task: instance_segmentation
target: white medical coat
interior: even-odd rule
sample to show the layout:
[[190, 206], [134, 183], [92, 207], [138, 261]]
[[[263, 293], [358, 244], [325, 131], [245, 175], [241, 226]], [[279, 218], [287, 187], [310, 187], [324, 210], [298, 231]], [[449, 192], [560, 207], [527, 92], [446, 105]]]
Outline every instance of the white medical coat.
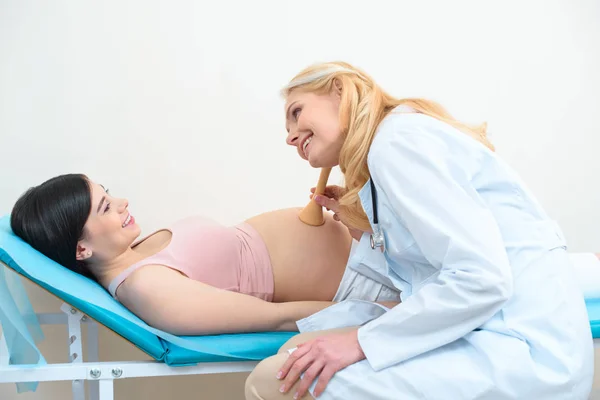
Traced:
[[[358, 338], [367, 359], [339, 371], [319, 399], [494, 399], [569, 400], [588, 399], [593, 379], [593, 344], [583, 296], [575, 283], [561, 230], [547, 215], [516, 174], [497, 155], [469, 136], [440, 121], [422, 114], [393, 112], [382, 122], [370, 149], [367, 163], [377, 191], [379, 222], [385, 236], [385, 253], [370, 248], [369, 234], [364, 234], [349, 262], [349, 267], [370, 272], [370, 276], [381, 276], [402, 291], [402, 303], [390, 310], [367, 301], [347, 300], [297, 322], [301, 332], [359, 325]], [[368, 181], [360, 192], [361, 205], [373, 223], [371, 189]]]

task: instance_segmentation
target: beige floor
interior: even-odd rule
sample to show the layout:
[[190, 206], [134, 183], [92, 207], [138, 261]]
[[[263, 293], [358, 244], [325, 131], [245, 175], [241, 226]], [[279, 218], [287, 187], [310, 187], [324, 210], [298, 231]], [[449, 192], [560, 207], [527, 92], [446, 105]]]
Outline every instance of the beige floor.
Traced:
[[[243, 386], [247, 373], [232, 374], [173, 377], [127, 379], [115, 381], [115, 400], [154, 400], [173, 399], [182, 400], [186, 399], [203, 400], [213, 399], [232, 400], [243, 399]], [[102, 326], [100, 332], [100, 361], [148, 360], [148, 356], [117, 335]], [[16, 394], [15, 384], [0, 384], [0, 400], [67, 400], [71, 398], [71, 387], [69, 382], [56, 382], [46, 383], [42, 382], [35, 393]], [[68, 362], [67, 355], [66, 328], [59, 326], [45, 326], [44, 331], [46, 337], [39, 347], [49, 362]], [[29, 287], [30, 295], [37, 312], [56, 312], [61, 304], [57, 299], [43, 292]], [[600, 400], [600, 348], [596, 357], [597, 378], [595, 384], [595, 393], [589, 398]], [[85, 341], [86, 331], [84, 327], [83, 333]]]

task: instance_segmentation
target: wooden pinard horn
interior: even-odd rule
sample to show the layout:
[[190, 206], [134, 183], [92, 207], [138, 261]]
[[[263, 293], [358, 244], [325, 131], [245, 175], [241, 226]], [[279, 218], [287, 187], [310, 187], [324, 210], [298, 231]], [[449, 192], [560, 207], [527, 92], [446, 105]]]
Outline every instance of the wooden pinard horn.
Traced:
[[314, 197], [319, 194], [323, 194], [325, 190], [329, 176], [331, 172], [332, 168], [327, 168], [321, 169], [320, 177], [314, 192], [313, 197], [307, 205], [300, 212], [299, 217], [301, 221], [308, 225], [315, 226], [319, 226], [324, 224], [324, 219], [322, 206], [314, 201]]

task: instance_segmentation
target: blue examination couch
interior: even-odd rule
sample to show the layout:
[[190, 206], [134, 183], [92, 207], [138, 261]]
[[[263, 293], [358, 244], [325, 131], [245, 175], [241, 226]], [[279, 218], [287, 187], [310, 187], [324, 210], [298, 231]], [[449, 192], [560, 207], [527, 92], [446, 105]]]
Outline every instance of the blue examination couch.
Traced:
[[[0, 218], [0, 262], [10, 269], [46, 290], [60, 299], [82, 314], [90, 317], [127, 340], [149, 355], [156, 364], [164, 364], [167, 372], [156, 372], [150, 371], [152, 376], [176, 374], [179, 368], [190, 373], [186, 368], [201, 365], [209, 365], [215, 363], [223, 367], [219, 372], [227, 372], [227, 366], [246, 361], [257, 362], [276, 353], [279, 347], [296, 333], [290, 332], [278, 332], [216, 335], [199, 337], [191, 336], [175, 336], [149, 326], [115, 300], [100, 285], [61, 266], [34, 250], [12, 233], [9, 223], [9, 216]], [[12, 337], [5, 340], [16, 342], [20, 339], [35, 346], [31, 337], [15, 308], [11, 311], [12, 299], [4, 294], [4, 304], [0, 304], [1, 321], [5, 332], [10, 330]], [[586, 299], [591, 330], [595, 339], [600, 337], [600, 298]], [[12, 354], [5, 366], [0, 365], [0, 382], [7, 382], [7, 371], [17, 373], [12, 369], [20, 367], [17, 362], [18, 354]], [[99, 367], [95, 369], [88, 365], [84, 379], [103, 379]], [[112, 382], [123, 368], [111, 366], [112, 375], [104, 378]], [[30, 362], [24, 369], [48, 368], [40, 362]], [[43, 379], [42, 373], [26, 379], [38, 381]], [[0, 265], [0, 273], [13, 273]], [[65, 375], [63, 380], [69, 380], [78, 375]], [[127, 376], [145, 376], [141, 373], [131, 374]], [[6, 373], [2, 379], [2, 367]], [[255, 364], [250, 362], [248, 370]], [[105, 386], [111, 391], [113, 386]], [[105, 393], [105, 398], [112, 398]]]

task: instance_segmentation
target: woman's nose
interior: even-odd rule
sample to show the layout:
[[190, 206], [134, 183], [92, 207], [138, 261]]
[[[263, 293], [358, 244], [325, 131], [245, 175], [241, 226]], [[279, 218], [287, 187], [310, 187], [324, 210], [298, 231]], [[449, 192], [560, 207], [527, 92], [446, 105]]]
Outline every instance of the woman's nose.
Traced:
[[125, 211], [123, 210], [127, 209], [128, 205], [129, 204], [127, 199], [122, 199], [120, 203], [120, 204], [121, 211]]

